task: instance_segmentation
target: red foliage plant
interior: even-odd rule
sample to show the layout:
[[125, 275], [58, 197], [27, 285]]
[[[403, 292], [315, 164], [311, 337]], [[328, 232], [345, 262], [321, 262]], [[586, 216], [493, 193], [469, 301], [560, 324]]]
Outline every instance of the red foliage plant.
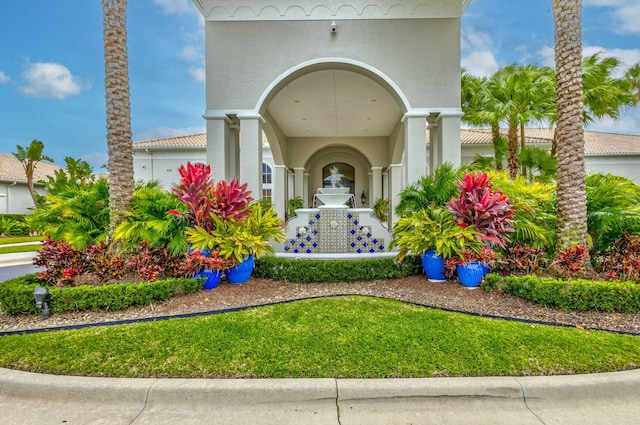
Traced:
[[563, 251], [558, 252], [554, 260], [552, 261], [551, 266], [560, 276], [568, 278], [584, 277], [585, 273], [585, 266], [586, 262], [590, 261], [590, 257], [586, 247], [582, 245], [570, 247]]
[[454, 198], [446, 205], [454, 214], [454, 221], [462, 227], [473, 226], [478, 234], [479, 239], [505, 247], [509, 240], [507, 233], [513, 232], [515, 223], [514, 218], [515, 210], [511, 207], [509, 198], [502, 192], [495, 189], [487, 173], [479, 172], [474, 174], [465, 174], [462, 180], [456, 183], [459, 190], [459, 198]]
[[240, 220], [251, 212], [246, 208], [253, 199], [247, 190], [247, 184], [240, 185], [236, 178], [229, 183], [223, 180], [215, 184], [211, 177], [211, 166], [200, 164], [189, 164], [180, 166], [179, 171], [181, 178], [180, 184], [173, 189], [173, 193], [186, 208], [187, 213], [174, 210], [169, 210], [171, 214], [186, 216], [193, 226], [199, 226], [209, 232], [216, 226], [211, 217], [213, 213], [224, 220], [229, 219], [235, 219]]
[[621, 237], [604, 252], [601, 260], [597, 267], [597, 271], [606, 275], [607, 278], [614, 280], [626, 280], [640, 283], [640, 235], [632, 235], [624, 232]]

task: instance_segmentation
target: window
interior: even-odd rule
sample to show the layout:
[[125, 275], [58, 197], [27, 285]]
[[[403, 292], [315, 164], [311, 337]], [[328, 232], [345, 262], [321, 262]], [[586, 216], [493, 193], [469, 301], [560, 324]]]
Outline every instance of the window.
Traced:
[[267, 200], [272, 201], [272, 191], [273, 187], [272, 180], [272, 169], [270, 165], [266, 163], [262, 163], [262, 185], [263, 183], [262, 192], [262, 198]]

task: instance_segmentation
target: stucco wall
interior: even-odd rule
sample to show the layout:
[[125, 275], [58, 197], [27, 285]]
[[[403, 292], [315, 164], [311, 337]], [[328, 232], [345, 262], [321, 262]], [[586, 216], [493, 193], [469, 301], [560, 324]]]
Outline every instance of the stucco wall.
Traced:
[[[34, 207], [33, 201], [27, 187], [26, 183], [0, 182], [0, 214], [30, 214], [34, 211], [30, 209]], [[41, 194], [45, 194], [44, 190], [40, 187], [36, 187], [36, 191]]]
[[303, 63], [321, 58], [341, 58], [363, 63], [382, 72], [400, 88], [413, 108], [445, 107], [460, 108], [460, 62], [459, 58], [460, 42], [459, 18], [439, 19], [385, 20], [363, 20], [339, 21], [336, 33], [330, 32], [330, 21], [205, 22], [207, 42], [207, 110], [254, 110], [260, 97], [271, 84], [284, 74]]

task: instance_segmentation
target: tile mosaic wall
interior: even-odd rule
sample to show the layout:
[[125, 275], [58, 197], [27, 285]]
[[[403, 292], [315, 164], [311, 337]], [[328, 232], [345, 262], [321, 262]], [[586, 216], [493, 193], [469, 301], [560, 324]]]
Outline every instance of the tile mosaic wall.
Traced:
[[296, 226], [295, 236], [288, 239], [284, 246], [284, 252], [291, 253], [312, 254], [323, 253], [380, 253], [386, 251], [385, 237], [374, 237], [371, 226], [361, 224], [360, 213], [355, 213], [345, 209], [334, 210], [330, 209], [318, 209], [317, 211], [309, 214], [307, 226]]

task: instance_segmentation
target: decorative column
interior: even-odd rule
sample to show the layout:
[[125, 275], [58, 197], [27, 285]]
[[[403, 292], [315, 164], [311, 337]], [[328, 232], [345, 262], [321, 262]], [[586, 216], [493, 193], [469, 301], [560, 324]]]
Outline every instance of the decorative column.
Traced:
[[439, 137], [438, 126], [438, 122], [435, 117], [428, 117], [427, 119], [429, 135], [429, 173], [433, 173], [433, 172], [439, 165], [437, 164], [442, 164], [441, 149], [441, 141]]
[[309, 188], [309, 173], [305, 171], [303, 178], [303, 197], [305, 206], [308, 207], [310, 199]]
[[405, 132], [405, 143], [406, 181], [408, 185], [416, 182], [426, 174], [426, 115], [422, 113], [414, 115], [408, 113], [403, 117]]
[[237, 114], [240, 121], [240, 138], [239, 161], [240, 169], [239, 171], [240, 183], [248, 183], [248, 188], [252, 194], [253, 198], [260, 199], [262, 194], [262, 136], [261, 123], [262, 117], [258, 114]]
[[441, 151], [440, 165], [446, 162], [452, 163], [454, 167], [459, 167], [461, 164], [461, 150], [460, 127], [462, 112], [442, 112], [438, 117], [438, 132]]
[[214, 180], [229, 180], [233, 177], [230, 173], [230, 164], [229, 160], [230, 150], [229, 142], [230, 130], [229, 126], [232, 122], [225, 114], [213, 114], [205, 113], [204, 117], [206, 121], [206, 154], [207, 164], [211, 166], [211, 175]]
[[383, 167], [377, 166], [373, 166], [375, 167], [371, 167], [372, 179], [372, 186], [370, 186], [370, 194], [371, 198], [370, 205], [374, 205], [377, 199], [383, 198], [382, 181], [382, 171]]
[[305, 197], [304, 182], [304, 167], [294, 167], [294, 197], [300, 197], [303, 201], [303, 208], [307, 208], [307, 201]]
[[287, 187], [288, 171], [286, 166], [276, 164], [274, 167], [275, 169], [272, 192], [274, 208], [280, 219], [285, 220], [285, 213], [287, 209]]
[[388, 169], [389, 171], [390, 195], [389, 204], [389, 208], [391, 212], [391, 223], [389, 223], [389, 228], [391, 228], [393, 223], [394, 223], [400, 218], [396, 216], [394, 211], [400, 200], [399, 195], [403, 188], [403, 172], [401, 164], [390, 164]]

